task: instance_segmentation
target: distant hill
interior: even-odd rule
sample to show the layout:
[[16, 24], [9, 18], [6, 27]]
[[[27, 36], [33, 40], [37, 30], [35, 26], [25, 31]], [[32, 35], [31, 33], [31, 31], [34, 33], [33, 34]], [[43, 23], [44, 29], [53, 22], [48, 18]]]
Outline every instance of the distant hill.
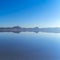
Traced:
[[60, 28], [54, 28], [56, 27], [50, 28], [41, 28], [37, 27], [31, 28], [24, 28], [17, 26], [13, 26], [15, 27], [2, 27], [0, 28], [0, 32], [13, 32], [17, 33], [22, 32], [34, 32], [39, 33], [37, 32], [42, 32], [55, 33], [60, 33]]

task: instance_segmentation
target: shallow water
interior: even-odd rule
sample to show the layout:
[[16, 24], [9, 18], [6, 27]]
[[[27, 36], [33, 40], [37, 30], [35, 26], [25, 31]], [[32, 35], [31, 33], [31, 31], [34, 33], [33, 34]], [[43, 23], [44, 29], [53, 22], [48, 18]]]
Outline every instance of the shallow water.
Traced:
[[41, 33], [27, 32], [24, 32], [20, 33], [0, 33], [0, 60], [60, 60], [60, 34], [58, 33], [45, 33], [39, 32]]

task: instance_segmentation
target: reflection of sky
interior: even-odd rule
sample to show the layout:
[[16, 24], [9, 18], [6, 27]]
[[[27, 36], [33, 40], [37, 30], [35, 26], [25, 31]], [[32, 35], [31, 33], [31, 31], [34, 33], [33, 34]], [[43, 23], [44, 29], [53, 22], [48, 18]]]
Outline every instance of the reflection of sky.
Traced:
[[5, 0], [0, 0], [0, 26], [13, 26], [18, 25], [26, 27], [32, 27], [36, 26], [41, 27], [52, 27], [52, 26], [56, 27], [60, 27], [60, 0], [7, 0], [9, 1]]
[[[11, 38], [16, 39], [20, 39], [18, 38], [24, 39], [24, 38], [29, 40], [30, 38], [34, 38], [33, 39], [31, 39], [32, 41], [35, 37], [35, 39], [39, 40], [38, 39], [42, 38], [43, 39], [48, 38], [46, 39], [52, 39], [52, 40], [57, 42], [60, 41], [60, 33], [51, 33], [41, 32], [37, 33], [33, 32], [26, 32], [16, 33], [10, 32], [12, 33], [5, 32], [7, 33], [0, 33], [0, 36], [3, 40], [5, 38], [10, 39]], [[49, 41], [50, 40], [48, 40], [48, 41]]]
[[[32, 60], [34, 59], [32, 58], [36, 58], [33, 60], [38, 60], [37, 59], [41, 60], [41, 55], [43, 59], [44, 57], [45, 59], [46, 60], [48, 57], [48, 60], [51, 59], [55, 60], [56, 59], [60, 59], [60, 41], [57, 40], [60, 40], [60, 37], [57, 36], [60, 36], [59, 34], [55, 34], [41, 33], [35, 34], [37, 33], [33, 33], [29, 32], [31, 33], [25, 32], [27, 33], [23, 33], [17, 34], [11, 33], [7, 34], [9, 33], [0, 33], [0, 49], [1, 47], [0, 52], [3, 53], [4, 57], [6, 54], [6, 57], [8, 53], [9, 58], [12, 59], [11, 56], [13, 57], [13, 55], [15, 59], [15, 53], [17, 53], [17, 57], [19, 57], [23, 58], [23, 60], [26, 60], [24, 59], [29, 60], [29, 59]], [[1, 52], [3, 51], [6, 53]], [[1, 48], [2, 47], [4, 48]], [[10, 52], [12, 53], [9, 53]]]

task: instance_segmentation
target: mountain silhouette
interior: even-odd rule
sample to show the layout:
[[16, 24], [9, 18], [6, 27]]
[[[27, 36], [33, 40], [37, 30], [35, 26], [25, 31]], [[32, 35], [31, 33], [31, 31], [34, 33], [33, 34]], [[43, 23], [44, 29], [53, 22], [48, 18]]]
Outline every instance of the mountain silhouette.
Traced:
[[25, 32], [37, 32], [35, 33], [41, 32], [54, 33], [60, 33], [60, 28], [55, 27], [49, 28], [41, 28], [37, 27], [31, 28], [24, 28], [17, 26], [13, 26], [15, 27], [0, 27], [0, 32], [12, 32], [16, 33]]

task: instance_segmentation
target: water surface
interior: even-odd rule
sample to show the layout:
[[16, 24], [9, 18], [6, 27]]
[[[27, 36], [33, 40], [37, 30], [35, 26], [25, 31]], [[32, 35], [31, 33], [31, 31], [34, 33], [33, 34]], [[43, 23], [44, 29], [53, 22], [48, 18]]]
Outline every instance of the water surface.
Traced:
[[39, 32], [41, 33], [27, 32], [22, 33], [24, 32], [20, 33], [0, 33], [0, 60], [60, 60], [60, 34], [58, 33], [45, 33]]

